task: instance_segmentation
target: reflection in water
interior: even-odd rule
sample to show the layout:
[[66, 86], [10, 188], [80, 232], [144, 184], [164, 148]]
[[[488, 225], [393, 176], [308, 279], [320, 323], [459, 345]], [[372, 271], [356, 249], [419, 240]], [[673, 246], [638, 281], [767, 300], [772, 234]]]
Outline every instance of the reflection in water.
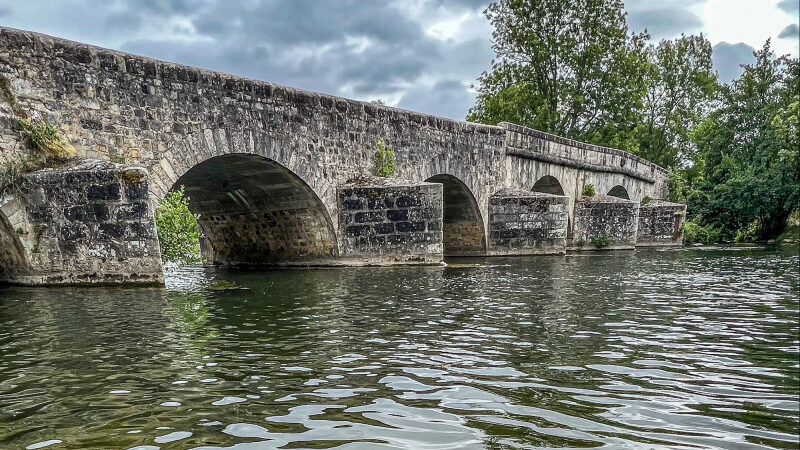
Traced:
[[[191, 448], [370, 447], [435, 448], [581, 447], [793, 447], [798, 441], [798, 258], [796, 250], [696, 250], [585, 254], [564, 257], [498, 258], [456, 261], [451, 267], [318, 269], [234, 273], [186, 268], [169, 274], [167, 289], [64, 289], [0, 288], [0, 447]], [[214, 290], [209, 287], [218, 280], [233, 281], [245, 290]]]

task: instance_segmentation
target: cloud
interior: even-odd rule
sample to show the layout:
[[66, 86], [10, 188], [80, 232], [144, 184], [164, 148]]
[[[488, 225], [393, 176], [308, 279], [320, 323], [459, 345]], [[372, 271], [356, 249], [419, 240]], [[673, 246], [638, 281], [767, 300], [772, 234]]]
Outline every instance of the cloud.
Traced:
[[797, 15], [800, 10], [800, 0], [782, 0], [777, 4], [778, 8], [791, 15]]
[[755, 61], [753, 53], [755, 49], [747, 44], [741, 43], [732, 44], [727, 42], [721, 42], [713, 46], [712, 58], [714, 67], [718, 72], [720, 81], [728, 83], [742, 74], [741, 64], [752, 63]]
[[405, 92], [399, 102], [398, 107], [415, 111], [436, 110], [442, 111], [445, 116], [463, 120], [469, 108], [473, 106], [475, 101], [475, 95], [467, 90], [467, 86], [458, 80], [448, 79], [439, 81], [432, 85], [415, 86]]
[[778, 35], [778, 38], [781, 39], [797, 40], [800, 33], [800, 29], [799, 29], [797, 24], [791, 24], [783, 29]]
[[683, 5], [673, 5], [668, 4], [658, 7], [647, 7], [643, 9], [633, 9], [629, 12], [628, 19], [630, 27], [634, 30], [641, 31], [645, 29], [650, 33], [651, 37], [658, 39], [675, 37], [682, 33], [691, 34], [700, 31], [703, 25], [703, 21], [698, 16]]

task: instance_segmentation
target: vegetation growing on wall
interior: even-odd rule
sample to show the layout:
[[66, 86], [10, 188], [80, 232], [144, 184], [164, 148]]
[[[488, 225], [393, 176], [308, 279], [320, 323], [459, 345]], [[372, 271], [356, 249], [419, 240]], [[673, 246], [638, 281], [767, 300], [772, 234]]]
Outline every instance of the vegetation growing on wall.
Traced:
[[396, 163], [394, 150], [386, 146], [383, 139], [379, 139], [377, 143], [378, 150], [376, 152], [374, 156], [375, 172], [378, 177], [393, 177], [396, 171]]
[[179, 190], [168, 193], [166, 197], [159, 202], [159, 206], [155, 214], [162, 259], [165, 262], [172, 262], [182, 264], [196, 263], [201, 261], [200, 240], [201, 235], [198, 228], [197, 221], [199, 216], [192, 213], [189, 209], [189, 197], [185, 195], [183, 185]]
[[74, 148], [55, 125], [49, 123], [43, 119], [35, 119], [22, 109], [11, 89], [10, 82], [7, 77], [0, 75], [0, 90], [5, 101], [9, 104], [16, 119], [15, 123], [24, 141], [30, 149], [30, 154], [15, 161], [0, 165], [0, 193], [4, 192], [10, 188], [19, 184], [22, 175], [26, 173], [57, 165], [76, 155]]
[[593, 184], [588, 184], [584, 186], [584, 187], [581, 195], [585, 197], [594, 197], [596, 193], [595, 188]]
[[606, 247], [611, 244], [611, 239], [608, 235], [604, 234], [603, 235], [595, 237], [591, 239], [592, 244], [598, 249]]

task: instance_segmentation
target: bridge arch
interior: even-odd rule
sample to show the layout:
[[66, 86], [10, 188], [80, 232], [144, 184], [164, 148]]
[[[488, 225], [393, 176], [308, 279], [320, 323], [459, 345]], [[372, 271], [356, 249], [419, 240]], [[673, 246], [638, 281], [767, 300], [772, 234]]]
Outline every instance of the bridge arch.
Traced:
[[267, 157], [246, 153], [228, 153], [203, 160], [184, 172], [173, 184], [171, 190], [178, 189], [183, 186], [190, 199], [189, 207], [192, 212], [199, 215], [198, 225], [204, 236], [202, 244], [204, 259], [213, 264], [240, 265], [303, 264], [321, 262], [339, 255], [335, 230], [330, 214], [318, 195], [302, 178], [281, 164]]
[[607, 195], [624, 199], [629, 200], [631, 199], [627, 190], [624, 186], [620, 185], [616, 185], [608, 191]]
[[453, 175], [445, 174], [437, 174], [426, 179], [427, 182], [439, 183], [443, 184], [443, 224], [442, 229], [443, 233], [444, 255], [449, 256], [483, 255], [486, 251], [486, 237], [484, 221], [478, 204], [472, 192], [463, 181]]
[[12, 275], [16, 274], [28, 267], [28, 263], [25, 250], [20, 240], [19, 233], [14, 229], [0, 205], [0, 282], [6, 281], [10, 279]]
[[564, 190], [561, 184], [558, 179], [550, 175], [545, 175], [538, 179], [534, 185], [532, 191], [536, 192], [552, 194], [557, 195], [565, 195]]

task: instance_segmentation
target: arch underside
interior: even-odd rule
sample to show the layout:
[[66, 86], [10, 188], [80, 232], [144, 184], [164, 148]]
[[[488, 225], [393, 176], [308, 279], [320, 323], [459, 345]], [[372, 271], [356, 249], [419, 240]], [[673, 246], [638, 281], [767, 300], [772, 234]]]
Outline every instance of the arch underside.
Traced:
[[486, 253], [486, 243], [484, 225], [475, 198], [464, 183], [454, 176], [442, 174], [427, 178], [427, 182], [439, 183], [443, 184], [443, 239], [444, 255], [451, 256], [481, 255]]
[[0, 212], [0, 282], [9, 281], [13, 275], [20, 273], [26, 266], [24, 254], [15, 232]]
[[627, 190], [624, 186], [620, 185], [617, 185], [610, 189], [607, 195], [620, 198], [627, 199], [629, 200], [630, 198], [629, 194]]
[[537, 180], [532, 189], [532, 191], [536, 192], [552, 194], [557, 195], [564, 195], [564, 191], [562, 186], [560, 182], [554, 177], [549, 175], [545, 175]]
[[203, 235], [201, 246], [205, 260], [213, 264], [236, 265], [264, 265], [320, 262], [339, 255], [334, 230], [326, 209], [319, 198], [307, 184], [292, 172], [274, 161], [253, 154], [228, 154], [209, 159], [196, 165], [179, 178], [172, 189], [184, 186], [185, 192], [190, 198], [189, 207], [192, 212], [199, 215], [198, 225]]

